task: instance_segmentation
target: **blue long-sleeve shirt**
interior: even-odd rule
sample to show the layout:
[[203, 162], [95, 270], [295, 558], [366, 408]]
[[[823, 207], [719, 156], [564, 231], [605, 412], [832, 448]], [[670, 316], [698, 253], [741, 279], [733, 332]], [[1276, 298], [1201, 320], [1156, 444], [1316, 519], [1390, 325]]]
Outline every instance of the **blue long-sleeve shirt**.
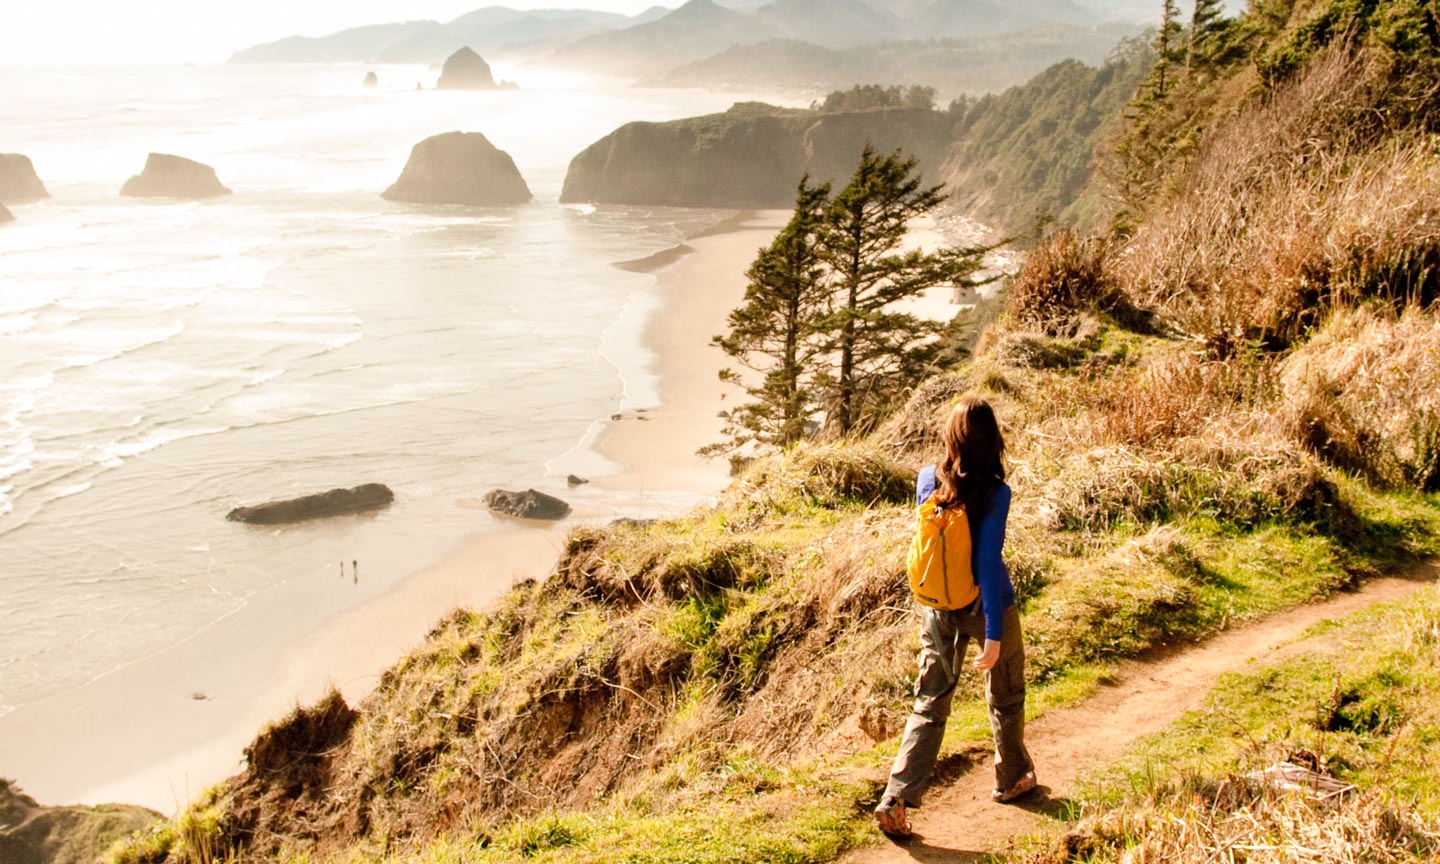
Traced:
[[[991, 492], [983, 513], [978, 516], [967, 509], [972, 545], [972, 568], [980, 592], [987, 640], [1000, 641], [1002, 637], [1004, 613], [1015, 601], [1013, 584], [1002, 556], [1006, 526], [1012, 495], [1009, 485], [1001, 481]], [[920, 470], [916, 486], [916, 505], [923, 504], [936, 490], [935, 465]]]

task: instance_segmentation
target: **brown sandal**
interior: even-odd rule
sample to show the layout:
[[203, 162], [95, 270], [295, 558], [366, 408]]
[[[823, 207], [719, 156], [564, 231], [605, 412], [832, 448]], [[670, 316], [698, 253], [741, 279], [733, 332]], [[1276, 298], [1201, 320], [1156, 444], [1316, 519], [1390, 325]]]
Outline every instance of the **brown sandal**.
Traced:
[[903, 800], [890, 796], [885, 796], [874, 811], [879, 829], [888, 836], [900, 839], [909, 838], [912, 834], [912, 827], [906, 811], [906, 806]]
[[1033, 770], [1024, 775], [1012, 786], [1007, 790], [996, 789], [992, 794], [992, 799], [999, 803], [1008, 803], [1024, 796], [1038, 788], [1038, 781]]

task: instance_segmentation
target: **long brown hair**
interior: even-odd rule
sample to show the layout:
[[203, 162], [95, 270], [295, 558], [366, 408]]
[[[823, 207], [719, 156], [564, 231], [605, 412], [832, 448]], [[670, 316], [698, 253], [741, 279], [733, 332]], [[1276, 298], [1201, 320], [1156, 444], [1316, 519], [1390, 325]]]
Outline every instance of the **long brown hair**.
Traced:
[[993, 410], [985, 400], [974, 397], [965, 397], [952, 410], [941, 432], [947, 453], [936, 469], [937, 503], [947, 508], [962, 502], [973, 516], [982, 513], [989, 495], [1005, 478], [1004, 460], [1005, 444]]

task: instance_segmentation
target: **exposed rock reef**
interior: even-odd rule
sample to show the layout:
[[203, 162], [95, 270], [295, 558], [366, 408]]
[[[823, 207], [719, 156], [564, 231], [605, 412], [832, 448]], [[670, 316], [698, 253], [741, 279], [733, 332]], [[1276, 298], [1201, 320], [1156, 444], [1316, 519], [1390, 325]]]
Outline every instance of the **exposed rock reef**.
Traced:
[[562, 500], [533, 489], [520, 492], [514, 492], [503, 490], [493, 490], [485, 496], [484, 501], [491, 510], [518, 518], [554, 521], [565, 518], [571, 511], [570, 505]]
[[159, 813], [138, 806], [113, 804], [96, 807], [43, 807], [19, 790], [11, 781], [0, 779], [0, 860], [8, 864], [92, 864], [115, 840], [146, 828], [163, 818]]
[[495, 89], [497, 85], [489, 65], [484, 59], [469, 47], [462, 47], [445, 61], [436, 89], [453, 89], [470, 90]]
[[252, 524], [284, 524], [375, 510], [388, 506], [395, 499], [392, 490], [381, 484], [371, 483], [347, 489], [339, 488], [322, 493], [234, 509], [227, 516], [227, 520]]
[[9, 204], [23, 203], [50, 198], [49, 193], [35, 171], [31, 160], [24, 155], [0, 153], [0, 203]]
[[835, 114], [777, 108], [759, 103], [740, 103], [725, 113], [664, 123], [640, 122], [627, 124], [586, 149], [572, 160], [561, 194], [561, 202], [581, 202], [706, 207], [791, 207], [797, 184], [807, 170], [815, 181], [832, 181], [849, 177], [867, 141], [883, 153], [901, 148], [928, 170], [939, 167], [949, 138], [951, 118], [937, 111], [903, 108]]
[[133, 177], [123, 185], [120, 195], [130, 197], [160, 197], [198, 199], [216, 197], [231, 194], [231, 190], [221, 184], [214, 169], [207, 165], [182, 157], [166, 154], [150, 153], [142, 173]]
[[386, 199], [416, 203], [504, 206], [529, 202], [533, 196], [511, 157], [497, 148], [482, 134], [456, 131], [428, 138], [414, 146], [400, 178], [381, 195]]

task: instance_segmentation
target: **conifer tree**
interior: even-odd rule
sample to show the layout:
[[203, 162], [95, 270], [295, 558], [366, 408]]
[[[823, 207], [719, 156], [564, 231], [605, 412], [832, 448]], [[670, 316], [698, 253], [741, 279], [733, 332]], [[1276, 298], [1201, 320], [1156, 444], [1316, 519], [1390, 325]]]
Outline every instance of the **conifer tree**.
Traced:
[[1180, 23], [1180, 10], [1178, 0], [1163, 0], [1163, 8], [1162, 21], [1154, 42], [1158, 58], [1151, 82], [1152, 97], [1157, 101], [1163, 100], [1168, 92], [1167, 83], [1167, 75], [1170, 66], [1182, 58], [1184, 47], [1181, 43], [1184, 29]]
[[942, 186], [925, 186], [917, 170], [918, 162], [897, 152], [883, 157], [867, 144], [853, 176], [829, 204], [821, 231], [820, 256], [836, 310], [825, 324], [833, 357], [833, 379], [828, 418], [835, 431], [844, 437], [856, 429], [868, 401], [911, 383], [934, 351], [929, 339], [935, 332], [935, 325], [887, 308], [938, 283], [965, 279], [979, 268], [980, 250], [960, 249], [928, 254], [917, 251], [899, 251], [910, 220], [934, 211], [945, 199]]
[[819, 229], [829, 202], [830, 184], [811, 186], [808, 175], [799, 183], [793, 217], [768, 248], [763, 248], [747, 272], [748, 283], [743, 304], [729, 314], [730, 332], [711, 341], [743, 366], [762, 375], [758, 383], [748, 384], [745, 376], [728, 368], [719, 373], [722, 380], [738, 385], [753, 401], [731, 411], [725, 431], [732, 441], [704, 448], [703, 454], [734, 449], [751, 442], [784, 448], [800, 440], [818, 403], [812, 382], [819, 365], [817, 357], [824, 349], [818, 330], [829, 311], [829, 291], [823, 280], [818, 253]]
[[1212, 43], [1223, 22], [1225, 13], [1223, 0], [1194, 0], [1193, 9], [1189, 29], [1186, 58], [1186, 67], [1192, 74], [1197, 68], [1208, 60], [1213, 49]]

